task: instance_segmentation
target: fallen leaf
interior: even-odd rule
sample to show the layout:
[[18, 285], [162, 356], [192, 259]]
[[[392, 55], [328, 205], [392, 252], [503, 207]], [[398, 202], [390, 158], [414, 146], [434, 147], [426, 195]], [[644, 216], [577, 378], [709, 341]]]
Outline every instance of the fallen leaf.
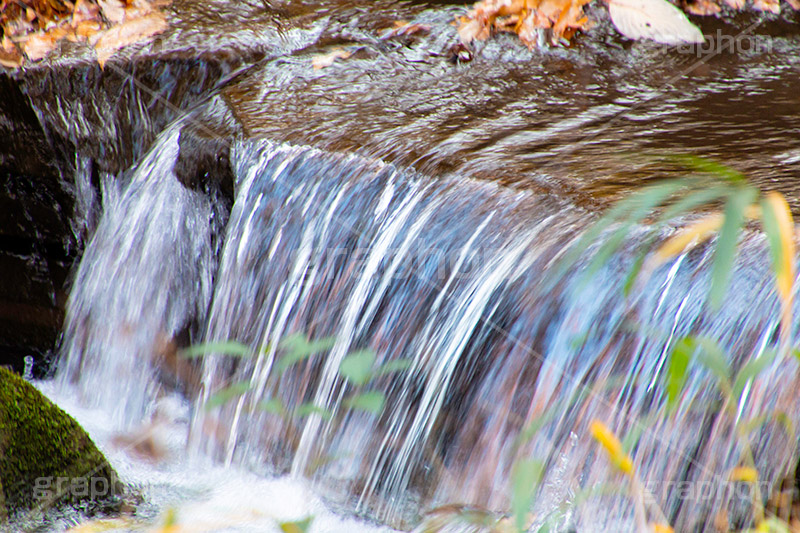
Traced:
[[338, 59], [346, 59], [350, 57], [352, 53], [343, 49], [337, 48], [328, 53], [317, 55], [312, 58], [312, 65], [315, 70], [321, 69], [330, 66]]
[[72, 27], [76, 27], [81, 24], [88, 21], [99, 23], [99, 17], [100, 9], [97, 5], [86, 0], [77, 0], [73, 10], [71, 22]]
[[767, 11], [776, 14], [780, 14], [780, 7], [779, 0], [754, 0], [753, 6], [756, 10], [763, 11]]
[[23, 52], [28, 59], [32, 61], [38, 61], [42, 59], [51, 51], [55, 48], [57, 41], [52, 34], [48, 32], [49, 33], [39, 33], [31, 34], [21, 46]]
[[381, 33], [380, 38], [383, 39], [387, 39], [399, 36], [406, 36], [421, 32], [428, 32], [431, 26], [419, 23], [410, 24], [403, 21], [397, 21], [392, 28], [388, 28]]
[[650, 39], [663, 44], [698, 43], [704, 42], [704, 38], [699, 28], [690, 22], [684, 13], [666, 0], [608, 0], [611, 19], [613, 24], [621, 34], [633, 40]]
[[154, 12], [142, 17], [129, 20], [102, 33], [95, 45], [98, 62], [102, 69], [108, 59], [116, 50], [129, 45], [143, 41], [164, 31], [167, 27], [166, 17], [161, 12]]
[[97, 0], [101, 11], [106, 20], [112, 23], [120, 23], [124, 21], [125, 17], [125, 2], [122, 0]]
[[745, 0], [724, 0], [726, 4], [730, 7], [734, 9], [739, 10], [743, 9], [745, 6]]
[[18, 49], [8, 37], [4, 36], [0, 42], [0, 65], [9, 68], [15, 68], [19, 66], [23, 63], [23, 58]]
[[700, 16], [705, 16], [715, 14], [721, 12], [721, 7], [713, 0], [695, 0], [695, 1], [687, 4], [686, 9], [689, 13]]
[[787, 0], [787, 1], [792, 8], [796, 10], [800, 10], [800, 0]]

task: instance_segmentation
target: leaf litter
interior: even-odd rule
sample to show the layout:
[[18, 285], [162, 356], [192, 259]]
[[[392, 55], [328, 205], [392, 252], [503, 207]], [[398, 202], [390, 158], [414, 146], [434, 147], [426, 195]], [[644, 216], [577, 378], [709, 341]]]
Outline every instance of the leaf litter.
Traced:
[[[500, 32], [514, 33], [530, 48], [534, 48], [548, 36], [551, 44], [568, 43], [576, 33], [590, 29], [593, 23], [584, 12], [584, 7], [594, 0], [481, 0], [473, 5], [467, 15], [457, 18], [456, 22], [461, 43], [466, 46], [476, 40], [481, 42]], [[667, 0], [604, 0], [615, 28], [624, 36], [634, 40], [648, 39], [665, 44], [700, 43], [704, 40], [699, 28], [692, 23], [678, 6]], [[710, 15], [719, 13], [723, 9], [718, 0], [695, 0], [681, 3], [686, 12], [696, 15]], [[754, 0], [749, 4], [756, 11], [780, 12], [780, 0]], [[728, 9], [744, 10], [746, 0], [721, 0]], [[794, 9], [800, 9], [800, 0], [785, 0]]]
[[168, 6], [172, 0], [53, 0], [0, 0], [0, 65], [10, 68], [22, 66], [26, 62], [35, 62], [44, 59], [64, 41], [76, 43], [86, 43], [95, 49], [101, 69], [110, 56], [120, 48], [146, 40], [164, 31], [168, 25], [166, 17], [161, 8]]

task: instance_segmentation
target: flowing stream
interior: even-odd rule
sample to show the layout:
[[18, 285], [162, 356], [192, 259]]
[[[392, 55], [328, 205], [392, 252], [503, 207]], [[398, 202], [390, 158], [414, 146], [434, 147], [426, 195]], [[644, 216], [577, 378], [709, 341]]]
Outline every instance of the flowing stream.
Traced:
[[[37, 385], [88, 429], [120, 474], [143, 497], [135, 516], [153, 526], [172, 512], [188, 530], [266, 531], [313, 514], [312, 532], [411, 530], [432, 516], [509, 512], [515, 465], [530, 458], [543, 464], [544, 477], [530, 510], [533, 529], [548, 522], [561, 532], [642, 531], [641, 510], [623, 489], [622, 479], [590, 434], [592, 420], [600, 420], [627, 441], [646, 496], [659, 505], [677, 532], [708, 531], [723, 510], [734, 527], [747, 527], [748, 501], [727, 478], [740, 459], [732, 418], [723, 412], [711, 373], [693, 366], [673, 418], [656, 418], [666, 401], [663, 385], [669, 353], [682, 336], [699, 335], [717, 339], [734, 372], [776, 344], [780, 315], [763, 234], [745, 233], [723, 307], [711, 313], [706, 300], [714, 254], [707, 245], [645, 272], [625, 297], [628, 272], [648, 228], [637, 226], [599, 269], [587, 273], [594, 243], [565, 274], [557, 262], [608, 203], [648, 181], [676, 175], [651, 153], [704, 155], [739, 168], [761, 187], [783, 191], [797, 213], [799, 39], [796, 11], [759, 22], [753, 41], [766, 47], [696, 55], [643, 43], [620, 43], [600, 8], [591, 13], [599, 26], [574, 46], [529, 51], [504, 34], [479, 45], [468, 63], [452, 58], [453, 20], [464, 9], [443, 3], [326, 0], [311, 8], [303, 2], [240, 3], [237, 18], [221, 22], [206, 3], [187, 3], [173, 41], [189, 35], [197, 45], [223, 22], [235, 44], [259, 44], [253, 65], [224, 67], [224, 83], [204, 83], [151, 125], [151, 93], [120, 108], [113, 91], [102, 100], [154, 137], [137, 137], [127, 171], [106, 165], [117, 131], [96, 145], [76, 136], [74, 232], [87, 239], [70, 286], [56, 379]], [[777, 359], [745, 385], [737, 421], [773, 411], [800, 427], [796, 362]], [[778, 422], [769, 421], [754, 434], [753, 450], [765, 492], [791, 475], [797, 463], [797, 443]], [[69, 132], [96, 130], [81, 112], [83, 102], [42, 95], [37, 111]], [[399, 365], [357, 387], [340, 376], [340, 362], [360, 349], [374, 352], [377, 365]], [[332, 346], [285, 369], [281, 341], [299, 335], [309, 341], [333, 337]], [[218, 353], [187, 359], [181, 350], [196, 343], [244, 342], [256, 355], [244, 358]], [[166, 92], [205, 70], [181, 59], [162, 63]], [[401, 39], [383, 39], [381, 31], [400, 18], [429, 28]], [[751, 27], [749, 18], [723, 18], [708, 21], [705, 30], [732, 33]], [[344, 46], [352, 57], [316, 70], [313, 59]], [[353, 396], [368, 394], [386, 400], [378, 412], [352, 405]], [[81, 517], [70, 512], [52, 517], [52, 528], [66, 529]], [[481, 529], [463, 522], [451, 524], [453, 532]]]
[[[116, 429], [133, 430], [167, 392], [164, 373], [179, 375], [189, 399], [187, 456], [251, 475], [280, 476], [271, 489], [305, 480], [331, 505], [399, 527], [414, 526], [424, 511], [448, 504], [503, 511], [508, 505], [512, 465], [520, 457], [535, 457], [547, 465], [543, 485], [532, 512], [540, 523], [586, 488], [617, 479], [587, 431], [592, 419], [601, 419], [621, 435], [642, 432], [634, 457], [640, 477], [679, 531], [703, 527], [717, 509], [735, 506], [735, 496], [725, 491], [727, 472], [739, 463], [730, 421], [714, 407], [717, 396], [706, 372], [693, 372], [674, 421], [654, 423], [650, 417], [665, 401], [661, 382], [669, 349], [680, 336], [697, 333], [719, 339], [735, 368], [760, 354], [777, 336], [779, 304], [773, 293], [762, 236], [746, 237], [725, 305], [718, 314], [709, 313], [705, 304], [711, 254], [702, 248], [655, 270], [625, 299], [622, 288], [633, 257], [625, 249], [587, 279], [577, 267], [558, 280], [551, 275], [553, 262], [585, 227], [587, 214], [566, 202], [468, 179], [428, 177], [373, 159], [260, 140], [236, 140], [231, 151], [236, 197], [231, 209], [178, 184], [173, 172], [182, 124], [165, 131], [122, 189], [106, 196], [104, 214], [80, 264], [69, 301], [61, 390], [78, 391], [82, 404], [106, 413]], [[377, 378], [367, 386], [384, 394], [387, 404], [379, 415], [348, 408], [342, 400], [353, 390], [336, 372], [344, 356], [361, 348], [375, 351], [378, 364], [408, 358], [408, 370]], [[747, 411], [785, 410], [797, 425], [796, 375], [788, 361], [777, 361], [747, 386]], [[559, 528], [583, 531], [635, 530], [635, 509], [628, 497], [614, 496], [591, 501], [562, 516]], [[778, 482], [796, 458], [784, 432], [770, 424], [755, 443], [765, 481]], [[238, 340], [258, 350], [259, 356], [242, 360], [217, 353], [194, 363], [182, 360], [170, 343], [194, 326], [194, 342]], [[333, 349], [294, 366], [276, 380], [279, 341], [296, 332], [313, 339], [334, 335]], [[333, 415], [284, 418], [252, 406], [277, 397], [288, 407], [309, 401]], [[212, 394], [233, 383], [246, 383], [243, 393], [220, 407], [204, 408]], [[702, 497], [685, 498], [675, 488], [681, 482], [706, 484]], [[542, 417], [546, 421], [528, 442], [518, 445], [521, 430]]]

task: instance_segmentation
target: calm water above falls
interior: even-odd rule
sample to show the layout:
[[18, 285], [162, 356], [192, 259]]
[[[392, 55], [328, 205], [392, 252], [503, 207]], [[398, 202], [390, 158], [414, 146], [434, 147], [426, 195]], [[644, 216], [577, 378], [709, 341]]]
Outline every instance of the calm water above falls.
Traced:
[[[383, 27], [362, 10], [351, 18], [331, 16], [321, 28], [320, 44], [341, 39], [361, 47], [351, 60], [314, 72], [309, 58], [327, 49], [321, 45], [261, 65], [221, 92], [249, 139], [232, 142], [231, 163], [236, 184], [232, 204], [180, 186], [174, 169], [185, 127], [178, 123], [164, 132], [124, 186], [107, 185], [103, 216], [79, 266], [69, 304], [61, 379], [65, 390], [113, 417], [118, 428], [134, 428], [159, 396], [176, 384], [190, 400], [189, 456], [214, 459], [222, 468], [311, 480], [315, 491], [340, 509], [408, 528], [426, 511], [451, 502], [500, 511], [508, 508], [510, 467], [518, 457], [535, 457], [547, 463], [546, 480], [532, 511], [539, 520], [586, 489], [616, 478], [588, 434], [588, 422], [597, 417], [624, 436], [647, 426], [633, 456], [638, 472], [679, 532], [705, 528], [718, 509], [735, 505], [719, 487], [738, 458], [728, 422], [715, 409], [716, 396], [705, 373], [693, 372], [674, 422], [653, 426], [647, 417], [665, 402], [659, 388], [667, 352], [676, 339], [691, 332], [720, 338], [735, 368], [762, 352], [775, 338], [778, 315], [761, 236], [746, 237], [725, 307], [712, 316], [704, 306], [711, 255], [701, 249], [657, 270], [626, 300], [621, 293], [632, 255], [624, 250], [583, 284], [578, 269], [554, 284], [550, 276], [553, 259], [587, 226], [591, 210], [641, 181], [675, 173], [637, 156], [653, 149], [712, 155], [786, 191], [795, 191], [800, 149], [796, 130], [797, 36], [774, 36], [774, 53], [718, 57], [686, 79], [667, 86], [662, 83], [697, 60], [644, 45], [599, 48], [592, 44], [540, 54], [489, 43], [472, 64], [454, 66], [446, 61], [444, 29], [402, 46], [378, 42], [353, 28]], [[342, 401], [354, 391], [337, 376], [343, 356], [361, 348], [374, 349], [379, 362], [410, 359], [409, 370], [371, 383], [388, 398], [381, 417], [347, 409]], [[782, 409], [800, 423], [794, 369], [777, 362], [748, 387], [749, 410]], [[582, 531], [634, 531], [634, 510], [626, 498], [595, 498], [565, 518], [560, 527]], [[335, 334], [336, 346], [276, 379], [276, 342], [297, 331], [316, 339]], [[769, 426], [755, 448], [766, 480], [776, 481], [793, 468], [797, 452], [778, 427]], [[215, 354], [193, 364], [175, 358], [173, 343], [236, 339], [264, 350], [257, 359], [235, 360]], [[289, 405], [310, 401], [335, 415], [287, 420], [250, 407], [273, 397]], [[202, 407], [214, 391], [238, 381], [248, 384], [246, 394], [209, 412]], [[453, 13], [405, 6], [408, 16], [447, 29]], [[526, 447], [514, 447], [521, 429], [544, 413], [553, 415]], [[711, 487], [704, 498], [682, 498], [674, 488], [685, 480]], [[640, 105], [653, 90], [662, 94], [652, 105]]]

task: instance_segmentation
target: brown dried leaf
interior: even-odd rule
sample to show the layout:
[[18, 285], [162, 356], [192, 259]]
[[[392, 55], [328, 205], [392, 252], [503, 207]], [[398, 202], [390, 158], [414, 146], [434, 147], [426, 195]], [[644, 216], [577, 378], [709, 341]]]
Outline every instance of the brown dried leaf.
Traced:
[[39, 33], [31, 34], [21, 46], [23, 52], [28, 59], [32, 61], [38, 61], [44, 58], [48, 53], [54, 49], [58, 41], [64, 34], [56, 36], [54, 32], [47, 32], [45, 33]]
[[743, 9], [745, 6], [745, 0], [724, 0], [725, 3], [730, 7], [734, 9], [739, 10]]
[[787, 1], [792, 8], [796, 10], [800, 10], [800, 0], [787, 0]]
[[71, 26], [76, 27], [86, 21], [99, 21], [99, 17], [100, 9], [97, 5], [86, 0], [77, 0], [72, 15]]
[[[694, 2], [687, 4], [685, 10], [690, 13], [695, 15], [704, 16], [715, 14], [721, 12], [721, 7], [713, 0], [695, 0]], [[744, 4], [743, 0], [725, 0], [726, 2], [733, 1], [740, 1]]]
[[123, 22], [125, 19], [125, 4], [123, 0], [97, 0], [98, 4], [103, 16], [110, 22], [115, 24]]
[[75, 31], [75, 35], [80, 39], [88, 40], [99, 32], [103, 29], [101, 23], [96, 21], [82, 21], [76, 26]]
[[463, 44], [467, 45], [474, 40], [486, 40], [491, 34], [491, 27], [487, 22], [476, 19], [473, 19], [461, 24], [457, 29], [460, 39]]
[[144, 17], [128, 20], [122, 24], [111, 28], [101, 34], [95, 45], [98, 62], [103, 69], [105, 63], [117, 49], [143, 41], [164, 31], [168, 26], [165, 16], [159, 12], [153, 12]]
[[312, 63], [314, 70], [325, 68], [332, 65], [337, 59], [346, 59], [350, 57], [352, 53], [343, 49], [337, 48], [328, 53], [317, 55], [312, 58]]
[[18, 49], [8, 37], [4, 36], [0, 42], [0, 65], [9, 68], [15, 68], [19, 66], [23, 63], [23, 58]]
[[388, 28], [381, 33], [381, 39], [387, 39], [399, 36], [406, 36], [421, 32], [428, 32], [431, 26], [419, 23], [410, 24], [404, 21], [396, 21], [393, 28]]
[[768, 11], [776, 14], [780, 14], [780, 7], [779, 0], [754, 0], [753, 5], [756, 10], [764, 11]]

